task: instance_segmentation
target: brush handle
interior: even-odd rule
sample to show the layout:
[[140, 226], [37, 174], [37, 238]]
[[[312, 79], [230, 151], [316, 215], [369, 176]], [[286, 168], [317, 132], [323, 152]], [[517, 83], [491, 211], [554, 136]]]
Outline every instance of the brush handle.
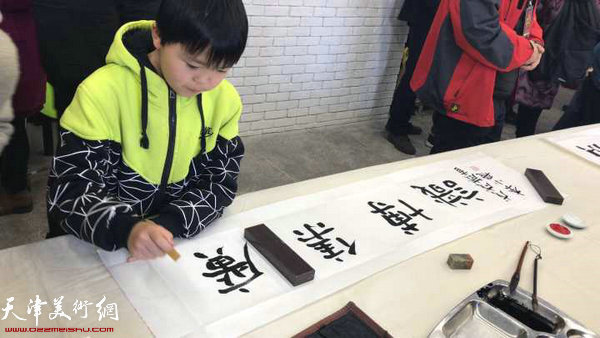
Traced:
[[527, 241], [524, 246], [522, 250], [522, 251], [518, 264], [517, 268], [515, 272], [516, 273], [520, 273], [520, 272], [524, 259], [529, 243], [529, 241]]
[[534, 265], [533, 284], [532, 305], [533, 312], [537, 311], [538, 304], [537, 293], [537, 277], [538, 263], [538, 259], [537, 257], [534, 261]]
[[519, 282], [520, 278], [520, 273], [523, 262], [529, 243], [529, 241], [527, 241], [521, 253], [517, 268], [516, 269], [511, 279], [510, 285], [509, 286], [509, 290], [511, 294], [515, 291]]

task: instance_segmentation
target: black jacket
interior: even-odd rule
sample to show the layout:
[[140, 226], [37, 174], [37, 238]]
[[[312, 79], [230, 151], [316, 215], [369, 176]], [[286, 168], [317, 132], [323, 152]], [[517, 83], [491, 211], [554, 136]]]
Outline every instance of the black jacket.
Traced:
[[600, 105], [600, 89], [595, 84], [593, 78], [598, 75], [595, 70], [587, 77], [586, 77], [578, 91], [575, 94], [569, 104], [566, 108], [563, 115], [554, 127], [553, 130], [560, 130], [580, 126], [600, 123], [600, 112], [598, 108]]
[[594, 47], [600, 40], [600, 13], [596, 1], [588, 0], [566, 0], [556, 18], [544, 30], [545, 52], [539, 66], [530, 73], [530, 78], [535, 81], [543, 81], [560, 82], [567, 87], [576, 88], [580, 85], [584, 78], [587, 70], [592, 64], [592, 51]]
[[33, 0], [34, 14], [36, 20], [42, 64], [48, 76], [48, 80], [55, 88], [55, 106], [60, 115], [73, 99], [77, 86], [90, 74], [105, 64], [105, 58], [117, 29], [126, 22], [144, 19], [154, 19], [162, 0]]
[[398, 16], [398, 20], [405, 21], [412, 27], [419, 26], [423, 26], [430, 27], [437, 10], [440, 0], [405, 0]]

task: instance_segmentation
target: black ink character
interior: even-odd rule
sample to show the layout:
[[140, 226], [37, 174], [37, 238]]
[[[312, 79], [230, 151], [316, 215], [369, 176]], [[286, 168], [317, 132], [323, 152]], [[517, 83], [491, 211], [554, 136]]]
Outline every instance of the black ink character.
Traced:
[[470, 174], [465, 178], [471, 182], [477, 184], [478, 186], [480, 182], [484, 180], [480, 177], [474, 174]]
[[495, 195], [499, 196], [503, 200], [505, 201], [509, 201], [510, 199], [507, 194], [502, 191], [497, 191], [499, 192], [495, 192]]
[[413, 231], [419, 231], [417, 223], [409, 223], [416, 217], [422, 217], [428, 220], [433, 220], [424, 214], [423, 213], [424, 209], [416, 209], [400, 199], [399, 202], [412, 211], [412, 213], [408, 214], [402, 211], [394, 212], [389, 210], [395, 207], [392, 205], [387, 205], [381, 202], [375, 203], [370, 201], [368, 204], [373, 209], [370, 213], [379, 214], [392, 226], [401, 226], [406, 235], [413, 235]]
[[487, 172], [483, 172], [482, 173], [478, 173], [474, 174], [476, 175], [482, 178], [482, 179], [486, 179], [489, 180], [493, 179], [493, 175], [490, 174], [492, 173]]
[[468, 171], [460, 168], [459, 167], [455, 167], [454, 170], [463, 176], [464, 176], [468, 175]]
[[473, 191], [469, 192], [466, 188], [457, 187], [457, 183], [451, 180], [443, 180], [443, 187], [435, 184], [430, 184], [426, 187], [412, 185], [411, 188], [420, 190], [422, 194], [429, 196], [434, 199], [438, 203], [444, 203], [453, 207], [457, 207], [454, 203], [459, 203], [466, 206], [467, 205], [466, 201], [474, 198], [479, 201], [483, 201], [483, 199], [476, 197], [479, 191]]
[[505, 189], [510, 192], [514, 194], [523, 196], [523, 195], [522, 191], [515, 186], [509, 185], [505, 185]]
[[[207, 273], [203, 273], [204, 277], [214, 278], [222, 275], [222, 278], [216, 280], [219, 282], [223, 282], [228, 288], [218, 290], [219, 293], [226, 294], [237, 289], [241, 292], [247, 293], [250, 291], [244, 287], [264, 273], [257, 270], [250, 258], [247, 244], [244, 245], [244, 256], [246, 261], [236, 263], [235, 259], [229, 256], [223, 255], [223, 249], [222, 247], [216, 250], [218, 255], [209, 259], [206, 263], [206, 268], [214, 272]], [[232, 281], [232, 275], [236, 278], [246, 278], [246, 272], [243, 271], [249, 269], [252, 274], [250, 277], [238, 284], [234, 284]], [[197, 251], [194, 256], [201, 259], [206, 259], [209, 257]]]
[[480, 187], [486, 191], [492, 191], [494, 190], [492, 185], [489, 183], [485, 182], [484, 184], [476, 184]]
[[[310, 247], [319, 252], [326, 254], [323, 256], [324, 259], [332, 259], [335, 258], [336, 261], [343, 262], [343, 260], [339, 256], [345, 252], [344, 250], [335, 251], [334, 245], [332, 243], [330, 238], [326, 238], [323, 236], [334, 230], [333, 227], [325, 228], [325, 224], [318, 222], [317, 225], [319, 228], [311, 226], [309, 224], [304, 224], [304, 227], [311, 235], [313, 235], [305, 238], [298, 238], [300, 242], [307, 243], [306, 246]], [[356, 255], [355, 241], [351, 244], [338, 237], [336, 239], [341, 244], [345, 246], [349, 249], [348, 252], [350, 255]], [[298, 236], [304, 236], [304, 233], [302, 231], [296, 230], [293, 231], [294, 234]], [[325, 228], [319, 232], [319, 228]], [[312, 243], [307, 242], [313, 241]]]
[[[600, 157], [600, 145], [594, 143], [588, 145], [584, 147], [578, 146], [577, 147], [577, 148], [585, 151], [597, 157]], [[586, 149], [585, 147], [586, 147], [588, 148]]]

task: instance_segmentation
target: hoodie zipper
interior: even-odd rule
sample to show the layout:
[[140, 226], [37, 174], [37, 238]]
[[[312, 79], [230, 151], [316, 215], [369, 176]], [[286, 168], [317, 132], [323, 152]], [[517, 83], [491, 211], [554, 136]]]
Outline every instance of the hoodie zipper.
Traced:
[[174, 151], [176, 134], [176, 95], [174, 91], [169, 87], [169, 140], [166, 158], [164, 167], [161, 179], [160, 187], [159, 187], [161, 195], [164, 195], [170, 174], [174, 155]]

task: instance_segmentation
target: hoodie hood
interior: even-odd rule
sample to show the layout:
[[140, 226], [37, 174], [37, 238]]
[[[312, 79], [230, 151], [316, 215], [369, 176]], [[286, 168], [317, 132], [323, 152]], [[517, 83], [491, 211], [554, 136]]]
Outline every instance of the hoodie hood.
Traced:
[[[154, 21], [147, 20], [133, 22], [123, 25], [117, 32], [108, 54], [106, 58], [107, 64], [113, 63], [119, 65], [128, 69], [135, 74], [140, 83], [141, 107], [141, 125], [140, 146], [145, 149], [149, 149], [150, 143], [147, 133], [148, 117], [148, 107], [149, 95], [158, 96], [173, 93], [166, 82], [156, 71], [149, 61], [147, 55], [155, 49], [153, 44], [151, 31]], [[196, 99], [201, 118], [203, 133], [201, 137], [202, 143], [202, 152], [204, 152], [206, 146], [206, 142], [204, 133], [205, 125], [205, 119], [202, 107], [202, 95], [199, 94]], [[185, 106], [194, 98], [180, 98]]]
[[[112, 44], [106, 57], [106, 61], [107, 65], [114, 64], [124, 67], [131, 71], [141, 82], [141, 71], [145, 68], [148, 85], [149, 94], [159, 97], [168, 93], [168, 86], [164, 79], [156, 73], [154, 69], [142, 66], [144, 58], [148, 58], [142, 54], [147, 54], [154, 50], [151, 33], [152, 27], [155, 21], [151, 20], [143, 20], [128, 23], [122, 26], [116, 33]], [[194, 98], [187, 98], [180, 97], [181, 100], [193, 102]]]
[[138, 57], [144, 50], [148, 53], [154, 49], [152, 45], [151, 31], [154, 21], [141, 21], [131, 22], [124, 25], [116, 32], [113, 42], [106, 57], [106, 64], [116, 64], [128, 68], [135, 74], [139, 74], [141, 69], [139, 65]]

